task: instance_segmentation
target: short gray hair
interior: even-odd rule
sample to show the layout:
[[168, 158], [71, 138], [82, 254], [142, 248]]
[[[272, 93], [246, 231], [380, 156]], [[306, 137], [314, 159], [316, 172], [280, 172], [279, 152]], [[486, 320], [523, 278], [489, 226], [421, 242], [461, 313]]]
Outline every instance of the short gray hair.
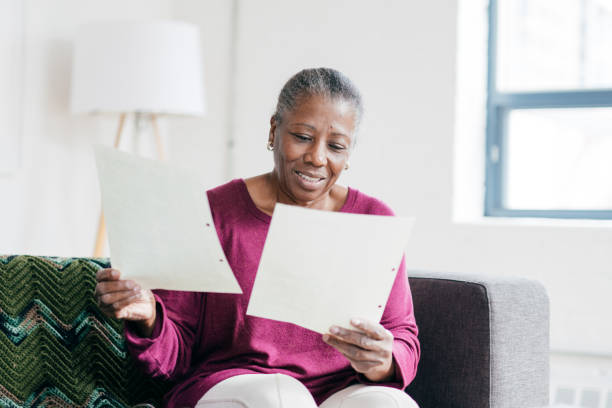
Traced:
[[300, 98], [316, 95], [327, 97], [333, 100], [340, 99], [352, 104], [356, 113], [355, 131], [358, 127], [363, 113], [363, 105], [361, 95], [359, 91], [352, 81], [345, 75], [335, 69], [327, 68], [312, 68], [310, 69], [305, 69], [292, 76], [283, 87], [279, 95], [275, 112], [273, 116], [274, 120], [280, 123], [285, 112], [293, 110], [299, 102]]

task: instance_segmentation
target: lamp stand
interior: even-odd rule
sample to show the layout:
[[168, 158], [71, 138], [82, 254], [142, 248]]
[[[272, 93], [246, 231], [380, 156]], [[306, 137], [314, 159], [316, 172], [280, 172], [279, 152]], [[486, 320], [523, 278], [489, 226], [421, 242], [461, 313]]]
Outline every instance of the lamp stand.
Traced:
[[[106, 229], [103, 211], [101, 209], [100, 213], [98, 226], [94, 250], [93, 257], [102, 257], [106, 235]], [[150, 118], [152, 127], [155, 138], [156, 147], [159, 160], [165, 161], [165, 154], [162, 141], [157, 122], [157, 116], [151, 113]], [[120, 143], [121, 137], [127, 113], [122, 113], [119, 118], [119, 122], [113, 148], [118, 149]]]

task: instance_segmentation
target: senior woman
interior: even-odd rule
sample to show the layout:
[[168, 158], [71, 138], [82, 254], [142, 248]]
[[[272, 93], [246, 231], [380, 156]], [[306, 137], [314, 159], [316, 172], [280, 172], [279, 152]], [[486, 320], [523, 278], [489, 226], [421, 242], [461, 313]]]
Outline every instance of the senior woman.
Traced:
[[[174, 381], [175, 385], [164, 399], [168, 407], [192, 406], [214, 408], [271, 408], [275, 407], [314, 408], [419, 407], [403, 390], [415, 376], [420, 350], [410, 291], [403, 259], [380, 322], [354, 318], [351, 328], [332, 326], [327, 334], [322, 335], [292, 324], [246, 315], [249, 298], [273, 211], [277, 202], [329, 211], [384, 215], [394, 214], [385, 204], [354, 189], [335, 184], [341, 173], [349, 167], [349, 158], [355, 143], [355, 136], [362, 114], [362, 102], [358, 90], [346, 76], [331, 68], [305, 69], [292, 77], [281, 90], [275, 114], [271, 117], [267, 148], [274, 156], [274, 167], [271, 172], [243, 180], [237, 179], [207, 192], [214, 223], [225, 253], [244, 294], [200, 293], [141, 289], [136, 282], [121, 279], [119, 270], [103, 269], [97, 275], [96, 295], [103, 311], [109, 315], [126, 320], [125, 331], [129, 350], [147, 373]], [[315, 235], [303, 239], [318, 239]]]

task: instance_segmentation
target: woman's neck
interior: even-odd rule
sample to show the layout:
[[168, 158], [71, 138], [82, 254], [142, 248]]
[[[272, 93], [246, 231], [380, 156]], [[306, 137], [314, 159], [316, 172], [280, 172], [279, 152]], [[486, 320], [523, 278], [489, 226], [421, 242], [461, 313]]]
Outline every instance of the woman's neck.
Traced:
[[268, 174], [272, 188], [275, 192], [275, 201], [282, 204], [293, 205], [315, 209], [332, 211], [334, 210], [330, 193], [331, 189], [315, 200], [309, 201], [298, 201], [284, 190], [278, 182], [278, 179], [273, 172]]
[[257, 208], [268, 215], [272, 215], [276, 203], [279, 202], [283, 204], [294, 205], [310, 208], [331, 211], [339, 211], [346, 199], [349, 190], [345, 187], [334, 185], [331, 189], [315, 200], [304, 202], [297, 201], [283, 190], [274, 171], [268, 173], [253, 177], [245, 180], [246, 185], [250, 195]]

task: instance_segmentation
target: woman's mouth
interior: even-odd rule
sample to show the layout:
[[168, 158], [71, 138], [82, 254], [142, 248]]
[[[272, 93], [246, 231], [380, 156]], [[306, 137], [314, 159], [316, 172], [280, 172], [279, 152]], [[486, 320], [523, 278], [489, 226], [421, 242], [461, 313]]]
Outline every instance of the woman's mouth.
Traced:
[[305, 173], [294, 169], [294, 173], [298, 176], [298, 179], [302, 181], [306, 186], [316, 186], [320, 183], [326, 178], [324, 177], [320, 177], [316, 175], [312, 174]]

